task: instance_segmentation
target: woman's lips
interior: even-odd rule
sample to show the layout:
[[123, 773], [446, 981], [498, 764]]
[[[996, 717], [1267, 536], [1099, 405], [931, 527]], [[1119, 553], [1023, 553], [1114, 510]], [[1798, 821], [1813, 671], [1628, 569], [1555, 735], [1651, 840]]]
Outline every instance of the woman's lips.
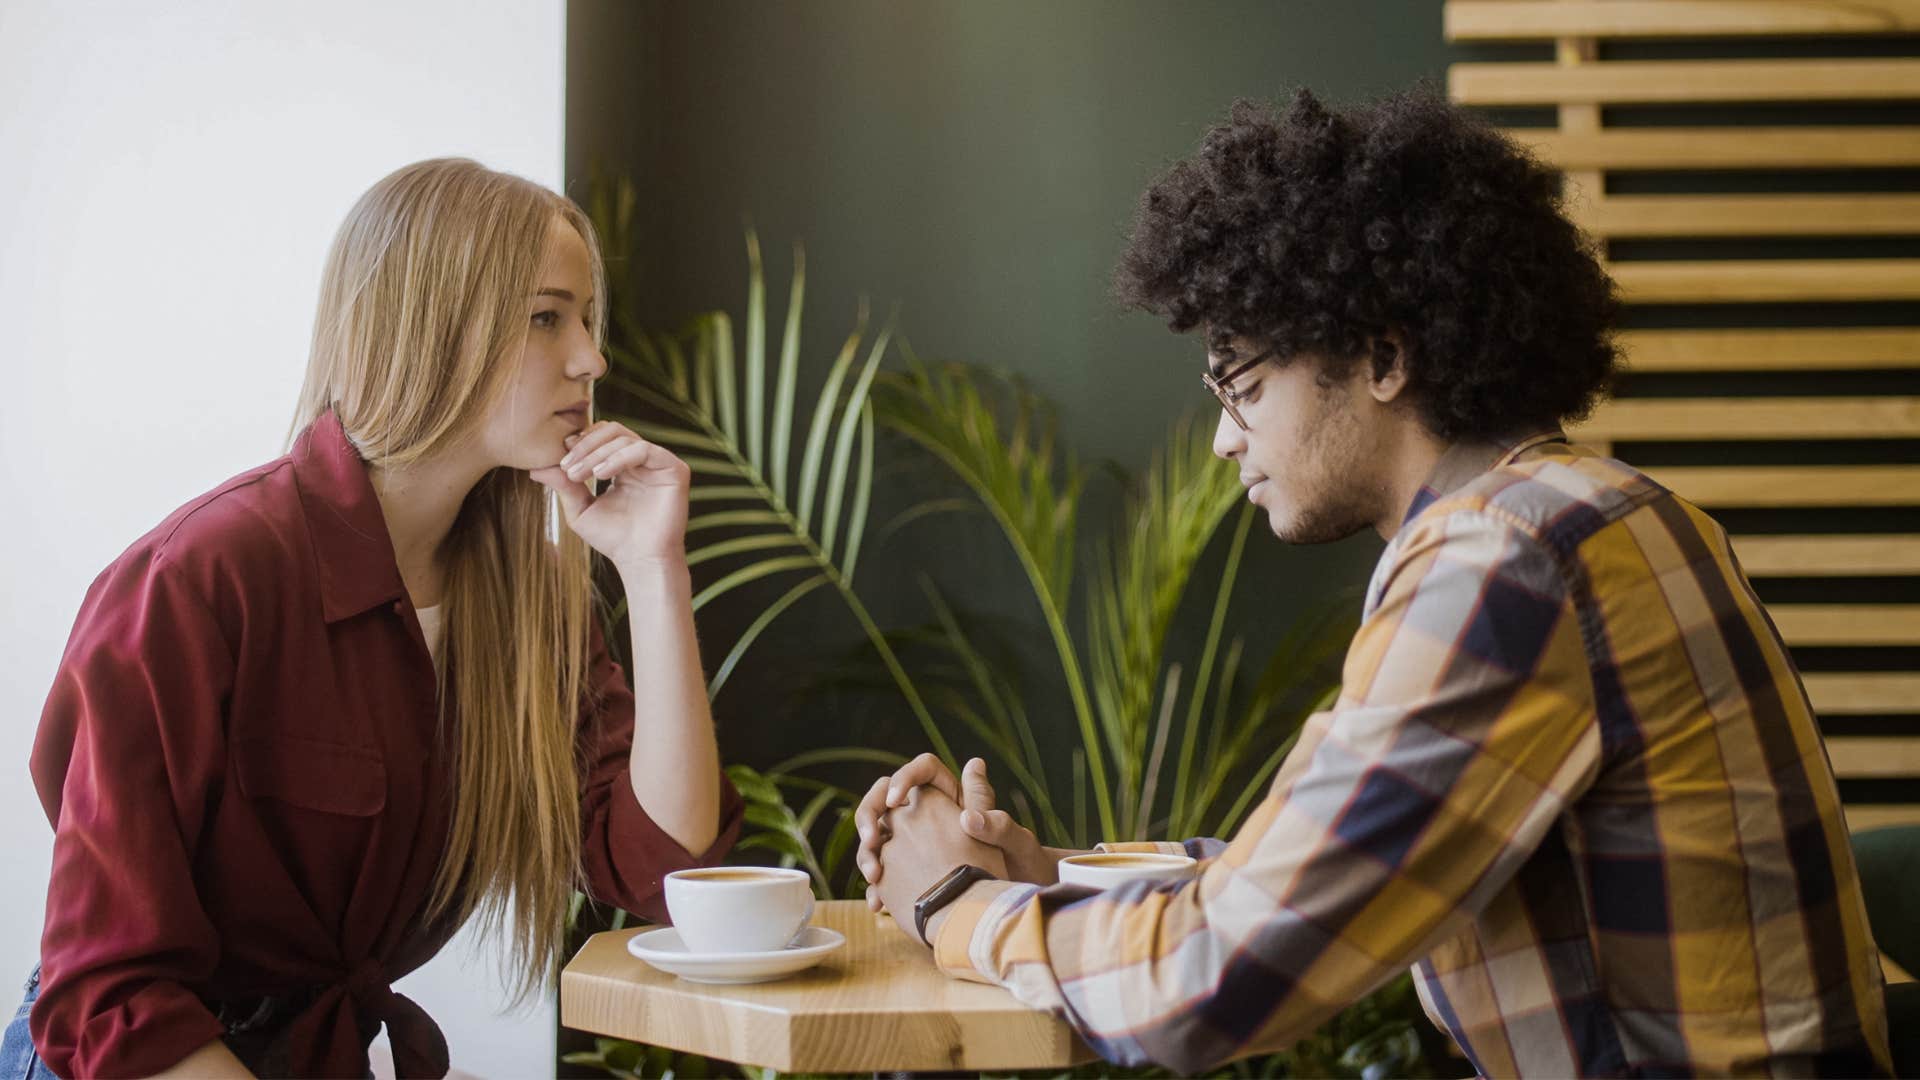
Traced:
[[587, 423], [587, 409], [583, 405], [561, 410], [555, 413], [556, 416], [566, 420], [577, 428], [584, 428]]

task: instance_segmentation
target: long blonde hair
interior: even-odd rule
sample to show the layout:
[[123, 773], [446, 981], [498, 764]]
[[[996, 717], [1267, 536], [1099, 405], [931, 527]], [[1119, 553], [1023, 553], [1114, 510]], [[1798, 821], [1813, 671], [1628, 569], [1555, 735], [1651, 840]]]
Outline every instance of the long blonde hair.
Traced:
[[[562, 953], [569, 887], [580, 882], [580, 803], [576, 729], [587, 686], [589, 619], [594, 617], [590, 549], [568, 529], [550, 529], [555, 513], [548, 491], [516, 469], [496, 468], [470, 492], [440, 552], [445, 566], [440, 733], [448, 735], [447, 690], [458, 704], [451, 750], [454, 778], [451, 835], [433, 886], [427, 918], [480, 916], [485, 932], [506, 938], [509, 982], [522, 1002], [542, 987]], [[355, 204], [334, 239], [324, 272], [308, 368], [293, 423], [295, 435], [330, 409], [368, 463], [400, 469], [471, 435], [510, 385], [525, 342], [538, 275], [555, 217], [570, 223], [588, 246], [595, 298], [595, 340], [604, 343], [604, 269], [592, 226], [574, 203], [532, 182], [457, 158], [409, 164], [378, 182]]]

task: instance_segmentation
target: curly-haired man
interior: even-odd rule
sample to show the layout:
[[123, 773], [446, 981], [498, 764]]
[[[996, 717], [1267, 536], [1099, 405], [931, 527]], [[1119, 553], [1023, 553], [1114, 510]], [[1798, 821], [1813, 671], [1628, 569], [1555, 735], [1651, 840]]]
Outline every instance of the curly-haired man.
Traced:
[[1232, 839], [1102, 846], [1190, 853], [1200, 872], [1187, 882], [1136, 882], [1099, 894], [1055, 882], [1058, 856], [995, 807], [981, 761], [955, 778], [930, 755], [877, 782], [858, 812], [870, 891], [957, 976], [1001, 983], [1030, 1004], [1062, 1012], [1104, 1058], [1189, 1071], [1296, 1040], [1409, 964], [1426, 1010], [1484, 1075], [1884, 1074], [1889, 1068], [1882, 986], [1838, 795], [1808, 700], [1789, 655], [1712, 519], [1631, 467], [1566, 442], [1561, 423], [1588, 413], [1616, 370], [1614, 288], [1583, 237], [1562, 215], [1557, 177], [1481, 122], [1425, 90], [1338, 112], [1302, 91], [1284, 113], [1245, 103], [1145, 194], [1117, 279], [1121, 298], [1203, 338], [1222, 414], [1215, 439], [1282, 540], [1324, 543], [1372, 527], [1386, 539], [1334, 708], [1310, 718], [1263, 801]]

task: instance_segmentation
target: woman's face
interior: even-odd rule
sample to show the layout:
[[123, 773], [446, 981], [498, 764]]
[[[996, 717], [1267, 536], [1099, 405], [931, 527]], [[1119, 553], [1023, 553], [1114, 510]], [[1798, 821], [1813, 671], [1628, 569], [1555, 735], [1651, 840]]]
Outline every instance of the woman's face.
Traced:
[[522, 470], [555, 465], [565, 453], [564, 439], [591, 423], [590, 395], [592, 383], [604, 375], [608, 367], [595, 342], [591, 328], [593, 307], [600, 299], [592, 295], [591, 262], [585, 242], [570, 224], [556, 215], [549, 230], [545, 254], [530, 304], [531, 312], [526, 341], [514, 381], [486, 421], [482, 444], [494, 463]]

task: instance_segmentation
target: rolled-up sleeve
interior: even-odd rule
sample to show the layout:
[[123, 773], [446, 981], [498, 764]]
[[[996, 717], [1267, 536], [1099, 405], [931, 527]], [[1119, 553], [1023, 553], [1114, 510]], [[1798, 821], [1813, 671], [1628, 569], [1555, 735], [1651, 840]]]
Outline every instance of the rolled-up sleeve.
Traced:
[[689, 852], [657, 825], [637, 800], [631, 780], [630, 764], [635, 726], [635, 698], [626, 683], [622, 668], [609, 656], [598, 624], [592, 628], [590, 677], [592, 688], [581, 726], [583, 758], [588, 764], [582, 803], [582, 860], [589, 895], [599, 902], [611, 904], [653, 921], [667, 921], [661, 880], [672, 871], [716, 864], [730, 851], [742, 828], [744, 801], [724, 773], [720, 776], [719, 831], [713, 843], [700, 853]]
[[[1197, 879], [1182, 883], [1129, 883], [1104, 892], [992, 882], [977, 884], [958, 901], [936, 937], [936, 960], [951, 974], [1003, 984], [1027, 1004], [1060, 1012], [1107, 1060], [1131, 1064], [1153, 1060], [1186, 1075], [1245, 1054], [1285, 1047], [1409, 964], [1487, 903], [1518, 869], [1565, 809], [1593, 780], [1601, 753], [1579, 623], [1553, 556], [1516, 530], [1490, 518], [1455, 514], [1406, 535], [1379, 605], [1364, 622], [1348, 654], [1337, 708], [1311, 717], [1262, 804]], [[1205, 858], [1205, 843], [1184, 848]]]
[[117, 562], [94, 583], [83, 604], [40, 720], [31, 765], [35, 785], [54, 830], [53, 858], [41, 949], [41, 989], [29, 1023], [35, 1044], [46, 1064], [59, 1076], [144, 1075], [170, 1067], [223, 1032], [223, 1027], [188, 986], [205, 982], [219, 959], [219, 939], [199, 901], [192, 870], [201, 832], [224, 777], [223, 713], [233, 674], [233, 651], [203, 599], [158, 555]]

